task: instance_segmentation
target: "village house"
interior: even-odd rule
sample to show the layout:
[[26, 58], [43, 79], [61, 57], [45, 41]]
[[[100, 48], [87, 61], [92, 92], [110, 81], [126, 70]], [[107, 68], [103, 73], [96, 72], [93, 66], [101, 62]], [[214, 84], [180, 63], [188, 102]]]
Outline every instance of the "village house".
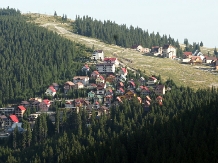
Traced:
[[18, 123], [19, 121], [16, 115], [10, 115], [9, 118], [5, 119], [3, 120], [5, 120], [4, 123], [4, 128], [7, 129], [5, 128], [10, 128], [14, 123]]
[[146, 96], [150, 94], [150, 91], [148, 87], [144, 86], [140, 86], [140, 95], [142, 96]]
[[115, 72], [115, 64], [111, 63], [100, 63], [96, 64], [96, 70], [100, 73], [105, 73], [103, 74], [108, 73], [110, 74]]
[[163, 97], [162, 96], [158, 96], [156, 99], [157, 103], [160, 105], [162, 105], [163, 99]]
[[116, 92], [117, 95], [122, 95], [126, 92], [125, 91], [124, 89], [120, 87], [120, 88], [117, 89]]
[[155, 94], [158, 95], [164, 95], [165, 93], [165, 85], [157, 85], [155, 89], [154, 90]]
[[125, 69], [124, 67], [119, 70], [119, 75], [127, 76], [128, 72], [126, 67]]
[[26, 110], [26, 108], [24, 106], [20, 105], [16, 108], [15, 109], [15, 115], [18, 117], [23, 117], [23, 115]]
[[75, 107], [73, 101], [74, 100], [69, 100], [65, 101], [65, 108], [69, 109], [73, 109]]
[[99, 109], [99, 111], [98, 115], [101, 116], [105, 114], [106, 115], [110, 114], [110, 109], [109, 108], [105, 106], [101, 106]]
[[132, 90], [127, 91], [124, 95], [120, 96], [119, 96], [121, 100], [126, 99], [133, 99], [131, 98], [136, 97], [136, 93]]
[[0, 113], [5, 115], [9, 115], [14, 113], [15, 108], [13, 107], [3, 107], [5, 108], [0, 108]]
[[113, 96], [113, 90], [112, 89], [108, 89], [108, 91], [107, 89], [105, 95], [109, 95]]
[[95, 94], [100, 95], [104, 95], [105, 93], [106, 84], [98, 84], [97, 87], [97, 93]]
[[94, 79], [95, 79], [100, 76], [99, 72], [97, 71], [93, 71], [91, 74], [91, 78]]
[[0, 115], [0, 128], [2, 129], [7, 127], [8, 118], [4, 115]]
[[151, 53], [155, 56], [162, 56], [162, 51], [163, 51], [162, 47], [157, 46], [153, 46], [151, 49], [150, 53]]
[[43, 99], [45, 100], [41, 100], [43, 101], [39, 103], [39, 111], [42, 112], [47, 112], [48, 111], [51, 104], [50, 100], [46, 99]]
[[218, 59], [214, 56], [215, 57], [211, 56], [205, 56], [202, 62], [205, 63], [209, 63], [210, 65], [212, 61]]
[[78, 81], [75, 85], [75, 89], [80, 89], [84, 88], [84, 87], [83, 83], [79, 82]]
[[92, 90], [96, 89], [97, 87], [97, 85], [93, 83], [90, 83], [87, 87], [87, 89]]
[[119, 75], [116, 77], [116, 81], [120, 82], [119, 81], [121, 82], [125, 82], [127, 80], [126, 76], [122, 75]]
[[183, 52], [183, 59], [191, 58], [192, 54], [192, 52]]
[[91, 99], [93, 99], [95, 96], [95, 92], [91, 91], [88, 93], [88, 98]]
[[48, 86], [50, 87], [46, 90], [45, 94], [48, 96], [55, 96], [56, 92], [56, 91], [53, 86]]
[[110, 104], [111, 104], [112, 98], [113, 100], [113, 95], [108, 94], [108, 96], [107, 94], [104, 98], [104, 103], [107, 104], [105, 103]]
[[79, 82], [80, 82], [85, 86], [87, 86], [89, 83], [89, 77], [87, 76], [75, 76], [73, 79], [73, 83], [75, 84]]
[[92, 55], [91, 59], [96, 60], [102, 60], [103, 62], [104, 58], [104, 54], [103, 50], [95, 50]]
[[189, 62], [191, 65], [202, 64], [202, 58], [199, 56], [193, 56], [190, 58], [190, 62]]
[[149, 77], [148, 82], [147, 81], [148, 86], [153, 85], [157, 83], [157, 79], [154, 77]]
[[168, 58], [173, 59], [175, 56], [176, 58], [176, 48], [171, 45], [164, 45], [163, 48], [163, 56]]
[[68, 91], [74, 87], [75, 85], [73, 82], [69, 81], [67, 81], [64, 85], [64, 92], [67, 93], [67, 91]]
[[140, 45], [133, 45], [132, 48], [133, 49], [139, 52], [149, 53], [150, 51], [150, 49], [148, 48], [144, 48]]
[[20, 105], [24, 106], [25, 108], [30, 107], [30, 102], [26, 101], [21, 101]]
[[105, 83], [105, 81], [104, 77], [100, 75], [100, 76], [97, 77], [95, 81], [96, 81], [96, 85], [97, 84]]
[[82, 68], [81, 70], [87, 72], [91, 69], [89, 67], [86, 63]]
[[144, 77], [140, 77], [138, 80], [139, 84], [141, 85], [145, 85], [146, 83], [146, 81]]
[[128, 80], [128, 89], [135, 89], [136, 87], [135, 83], [132, 78], [129, 82]]
[[97, 95], [93, 98], [94, 100], [94, 102], [98, 102], [102, 103], [103, 101], [103, 95]]
[[59, 85], [56, 83], [52, 83], [51, 87], [52, 85], [57, 92], [59, 88]]
[[115, 76], [113, 75], [108, 75], [110, 76], [106, 77], [106, 82], [113, 83], [115, 79]]
[[108, 58], [104, 58], [104, 63], [112, 63], [116, 65], [114, 66], [118, 66], [119, 64], [119, 62], [117, 58], [112, 58], [106, 57]]

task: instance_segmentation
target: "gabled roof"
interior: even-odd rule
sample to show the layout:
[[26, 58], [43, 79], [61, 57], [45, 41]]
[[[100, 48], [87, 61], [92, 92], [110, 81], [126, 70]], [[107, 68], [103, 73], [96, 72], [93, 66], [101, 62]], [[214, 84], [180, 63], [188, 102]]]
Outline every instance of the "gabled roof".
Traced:
[[120, 91], [125, 92], [123, 88], [119, 88]]
[[14, 123], [18, 123], [19, 121], [16, 115], [10, 115], [10, 118]]
[[117, 58], [104, 58], [104, 61], [113, 61], [117, 60]]
[[149, 80], [158, 80], [154, 77], [149, 77]]
[[136, 45], [134, 45], [130, 48], [135, 49], [139, 46], [142, 46], [138, 44]]
[[53, 86], [50, 86], [49, 88], [52, 92], [56, 92], [56, 91]]
[[24, 110], [26, 110], [24, 106], [20, 105], [19, 107], [18, 105], [18, 109], [26, 111]]
[[124, 86], [123, 82], [119, 82], [119, 84], [121, 87], [125, 87]]
[[120, 102], [122, 102], [122, 101], [119, 96], [118, 98], [117, 96], [117, 100]]
[[64, 84], [67, 85], [65, 84], [72, 86], [76, 85], [72, 82], [70, 81], [68, 81]]
[[99, 78], [103, 80], [104, 80], [104, 77], [100, 75]]
[[158, 85], [157, 84], [156, 89], [163, 90], [165, 86], [166, 85]]
[[141, 97], [137, 97], [137, 98], [139, 101], [140, 103], [142, 101]]
[[161, 97], [163, 96], [159, 96], [155, 99], [160, 100], [164, 99]]
[[79, 85], [83, 85], [83, 83], [79, 82], [75, 84]]
[[168, 44], [167, 44], [163, 46], [163, 49], [168, 49], [170, 45]]
[[[149, 91], [149, 88], [145, 86], [142, 86], [141, 90], [144, 90]], [[141, 86], [140, 85], [140, 87], [141, 87]]]
[[205, 59], [208, 60], [214, 60], [218, 58], [210, 56], [209, 56], [205, 56]]
[[129, 81], [129, 83], [131, 83], [134, 87], [135, 85], [135, 83], [133, 81]]
[[150, 97], [148, 96], [144, 97], [149, 101], [151, 101]]
[[192, 52], [183, 52], [183, 54], [187, 56], [192, 55]]
[[47, 105], [49, 105], [50, 104], [50, 100], [46, 99], [44, 99], [43, 102]]
[[93, 52], [101, 53], [104, 51], [102, 50], [96, 50]]
[[0, 119], [5, 120], [7, 120], [7, 117], [4, 115], [0, 115]]
[[121, 70], [125, 73], [127, 73], [127, 69], [125, 68], [121, 68]]

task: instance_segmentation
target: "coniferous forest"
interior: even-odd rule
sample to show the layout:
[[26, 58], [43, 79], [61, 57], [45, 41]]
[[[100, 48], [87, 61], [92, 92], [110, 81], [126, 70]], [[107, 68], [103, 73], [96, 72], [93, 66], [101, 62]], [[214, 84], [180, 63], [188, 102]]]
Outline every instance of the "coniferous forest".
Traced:
[[[59, 112], [57, 108], [55, 124], [53, 124], [46, 114], [40, 115], [35, 122], [33, 132], [30, 128], [30, 124], [23, 120], [23, 125], [28, 131], [21, 133], [16, 130], [6, 139], [0, 139], [0, 163], [52, 163], [56, 162], [65, 163], [71, 162], [80, 163], [87, 162], [100, 163], [104, 162], [109, 163], [126, 163], [163, 162], [183, 162], [188, 163], [199, 162], [218, 163], [218, 118], [218, 109], [217, 105], [218, 97], [218, 91], [214, 88], [194, 91], [188, 87], [178, 87], [173, 81], [169, 79], [164, 84], [171, 89], [164, 96], [163, 105], [159, 105], [155, 100], [155, 95], [151, 94], [151, 102], [150, 111], [146, 112], [137, 100], [125, 101], [119, 105], [115, 105], [111, 108], [110, 115], [104, 115], [97, 119], [93, 115], [88, 123], [85, 110], [78, 113], [73, 112], [66, 114], [66, 111]], [[26, 22], [19, 12], [13, 9], [0, 9], [0, 64], [2, 76], [0, 80], [0, 99], [2, 104], [16, 101], [29, 96], [35, 96], [44, 92], [44, 87], [54, 81], [63, 81], [67, 79], [71, 79], [81, 68], [81, 63], [73, 61], [78, 57], [86, 54], [87, 49], [83, 46], [69, 41], [43, 28]], [[55, 106], [60, 106], [61, 102], [56, 102]], [[103, 34], [99, 28], [99, 33]], [[121, 38], [121, 32], [118, 38]], [[62, 113], [61, 121], [59, 120]]]
[[26, 21], [19, 11], [16, 12], [12, 9], [1, 9], [0, 14], [0, 69], [1, 73], [0, 86], [0, 105], [14, 102], [31, 97], [43, 94], [46, 87], [53, 82], [59, 82], [71, 79], [73, 75], [76, 75], [77, 71], [81, 64], [77, 62], [74, 62], [78, 56], [86, 56], [86, 51], [91, 50], [81, 45], [72, 42], [59, 36], [59, 35], [30, 23], [26, 23]]

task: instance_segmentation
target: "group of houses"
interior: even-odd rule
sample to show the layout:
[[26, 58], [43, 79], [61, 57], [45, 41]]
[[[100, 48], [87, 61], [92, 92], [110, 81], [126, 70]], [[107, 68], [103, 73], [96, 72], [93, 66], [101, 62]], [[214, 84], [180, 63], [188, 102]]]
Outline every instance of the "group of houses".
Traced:
[[176, 48], [170, 44], [167, 44], [162, 47], [158, 46], [152, 46], [152, 48], [151, 49], [147, 48], [144, 48], [140, 45], [136, 45], [132, 46], [132, 50], [133, 49], [137, 51], [149, 54], [155, 56], [164, 57], [172, 59], [176, 58]]
[[205, 64], [209, 65], [213, 67], [217, 70], [218, 70], [218, 58], [215, 56], [211, 56], [203, 55], [201, 52], [195, 51], [195, 53], [189, 52], [183, 52], [183, 57], [182, 61], [183, 63], [187, 63], [192, 65], [201, 64]]
[[[86, 97], [83, 98], [79, 97], [75, 99], [71, 99], [65, 100], [65, 108], [76, 112], [80, 111], [80, 108], [85, 108], [90, 117], [94, 109], [95, 114], [98, 117], [103, 114], [109, 115], [110, 109], [113, 105], [118, 105], [122, 103], [126, 100], [131, 100], [135, 98], [143, 107], [147, 112], [151, 103], [150, 94], [153, 93], [157, 96], [156, 102], [157, 101], [159, 105], [162, 105], [162, 97], [165, 93], [166, 90], [164, 85], [159, 84], [157, 79], [153, 75], [147, 79], [140, 77], [140, 79], [128, 79], [128, 71], [127, 67], [119, 67], [119, 62], [117, 58], [106, 58], [102, 54], [99, 58], [98, 52], [104, 53], [101, 49], [95, 52], [95, 57], [102, 60], [96, 64], [96, 70], [88, 73], [92, 75], [86, 76], [74, 76], [71, 81], [66, 81], [64, 84], [60, 85], [57, 83], [53, 83], [49, 85], [44, 94], [54, 98], [59, 89], [65, 91], [61, 93], [66, 95], [70, 90], [79, 89], [84, 89], [88, 92]], [[19, 124], [19, 119], [22, 119], [26, 110], [29, 109], [33, 110], [34, 109], [36, 113], [29, 115], [34, 119], [38, 117], [38, 112], [46, 112], [50, 111], [52, 103], [55, 99], [51, 102], [49, 99], [35, 98], [31, 98], [26, 101], [22, 101], [17, 107], [1, 108], [0, 109], [1, 114], [0, 119], [0, 127], [3, 128], [8, 129], [12, 127], [14, 123]], [[86, 64], [80, 69], [87, 72], [91, 71], [88, 65]]]

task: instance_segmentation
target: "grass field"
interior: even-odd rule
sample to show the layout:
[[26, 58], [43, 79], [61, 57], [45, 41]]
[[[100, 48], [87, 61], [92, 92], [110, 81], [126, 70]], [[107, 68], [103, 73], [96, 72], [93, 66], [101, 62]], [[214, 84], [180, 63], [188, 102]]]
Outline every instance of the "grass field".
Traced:
[[[202, 70], [197, 69], [198, 66], [193, 66], [185, 64], [181, 64], [174, 60], [171, 60], [167, 58], [159, 58], [150, 56], [146, 56], [139, 52], [133, 51], [135, 50], [119, 47], [120, 46], [106, 44], [99, 40], [87, 37], [82, 36], [72, 33], [71, 21], [66, 23], [62, 23], [60, 18], [54, 18], [53, 16], [34, 14], [25, 14], [28, 18], [31, 15], [31, 22], [35, 22], [36, 24], [44, 27], [56, 32], [60, 35], [70, 40], [81, 43], [89, 47], [93, 47], [94, 44], [95, 49], [99, 49], [104, 50], [105, 56], [111, 56], [115, 53], [120, 60], [125, 64], [130, 67], [144, 71], [148, 75], [161, 75], [162, 79], [165, 80], [169, 79], [173, 79], [176, 84], [179, 85], [188, 86], [194, 89], [203, 88], [214, 86], [218, 87], [218, 76]], [[209, 50], [212, 52], [213, 48], [202, 47], [202, 52], [205, 53]], [[126, 58], [134, 61], [131, 63], [121, 58]]]

